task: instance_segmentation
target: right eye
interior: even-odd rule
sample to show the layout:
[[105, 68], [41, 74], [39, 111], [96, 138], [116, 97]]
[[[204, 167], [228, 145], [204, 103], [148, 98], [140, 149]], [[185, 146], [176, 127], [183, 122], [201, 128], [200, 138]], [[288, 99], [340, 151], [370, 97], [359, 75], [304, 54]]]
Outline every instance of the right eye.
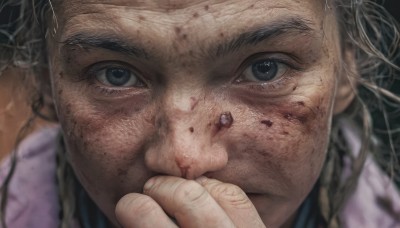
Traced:
[[140, 80], [131, 70], [121, 67], [107, 67], [100, 70], [95, 73], [95, 77], [98, 81], [107, 86], [114, 87], [128, 87], [143, 86], [143, 84]]

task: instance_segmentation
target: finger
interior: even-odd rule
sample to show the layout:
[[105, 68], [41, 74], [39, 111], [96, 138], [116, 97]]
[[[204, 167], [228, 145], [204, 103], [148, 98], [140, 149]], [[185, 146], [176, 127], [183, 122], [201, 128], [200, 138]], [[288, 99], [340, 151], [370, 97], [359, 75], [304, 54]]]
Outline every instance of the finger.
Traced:
[[145, 184], [144, 193], [148, 195], [152, 198], [171, 216], [175, 218], [180, 226], [193, 228], [198, 227], [234, 227], [234, 225], [230, 219], [219, 205], [201, 185], [195, 181], [171, 176], [158, 176], [152, 178]]
[[148, 196], [142, 194], [134, 193], [130, 193], [121, 198], [117, 204], [115, 211], [116, 217], [121, 226], [125, 228], [130, 228], [137, 227], [141, 228], [160, 227], [175, 228], [177, 227], [173, 221], [167, 216], [163, 210], [153, 199]]
[[224, 210], [233, 222], [237, 227], [265, 227], [255, 207], [251, 201], [243, 190], [237, 186], [232, 184], [224, 183], [214, 179], [210, 179], [205, 177], [202, 177], [195, 180], [202, 185]]

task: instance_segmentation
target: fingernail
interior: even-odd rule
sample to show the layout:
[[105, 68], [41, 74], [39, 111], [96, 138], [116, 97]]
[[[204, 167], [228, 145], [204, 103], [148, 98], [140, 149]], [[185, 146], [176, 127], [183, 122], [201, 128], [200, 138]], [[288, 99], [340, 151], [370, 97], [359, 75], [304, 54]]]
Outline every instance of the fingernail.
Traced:
[[150, 189], [154, 186], [155, 182], [154, 178], [150, 178], [145, 184], [143, 188], [145, 192], [146, 191]]

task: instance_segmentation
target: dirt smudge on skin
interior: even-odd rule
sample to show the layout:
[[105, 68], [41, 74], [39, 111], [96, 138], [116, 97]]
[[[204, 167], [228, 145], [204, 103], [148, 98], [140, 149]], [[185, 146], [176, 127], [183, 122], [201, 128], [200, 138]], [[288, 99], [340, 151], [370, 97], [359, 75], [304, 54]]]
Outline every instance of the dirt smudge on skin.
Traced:
[[304, 107], [305, 105], [306, 104], [302, 101], [298, 101], [297, 104]]
[[174, 29], [176, 34], [179, 35], [181, 34], [182, 29], [179, 27], [175, 27]]
[[268, 120], [261, 120], [261, 124], [263, 124], [267, 126], [268, 127], [272, 127], [273, 123], [272, 121]]
[[122, 169], [118, 169], [117, 174], [118, 176], [123, 177], [127, 175], [127, 170]]
[[294, 113], [289, 112], [285, 112], [284, 114], [283, 112], [283, 117], [287, 120], [291, 122], [296, 121], [297, 121], [302, 124], [305, 124], [306, 123], [308, 119], [307, 116], [297, 115], [292, 114]]

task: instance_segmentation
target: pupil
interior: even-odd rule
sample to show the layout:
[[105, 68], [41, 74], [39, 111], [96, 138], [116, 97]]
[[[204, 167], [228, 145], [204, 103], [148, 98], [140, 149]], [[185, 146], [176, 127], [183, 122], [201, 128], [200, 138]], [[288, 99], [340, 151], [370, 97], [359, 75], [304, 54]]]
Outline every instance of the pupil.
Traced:
[[106, 77], [109, 83], [116, 86], [121, 86], [128, 82], [130, 79], [130, 74], [128, 70], [116, 68], [106, 69]]
[[276, 63], [272, 61], [268, 60], [262, 60], [264, 61], [256, 62], [252, 67], [252, 71], [254, 75], [257, 79], [265, 81], [272, 80], [276, 75], [278, 71], [278, 68]]

